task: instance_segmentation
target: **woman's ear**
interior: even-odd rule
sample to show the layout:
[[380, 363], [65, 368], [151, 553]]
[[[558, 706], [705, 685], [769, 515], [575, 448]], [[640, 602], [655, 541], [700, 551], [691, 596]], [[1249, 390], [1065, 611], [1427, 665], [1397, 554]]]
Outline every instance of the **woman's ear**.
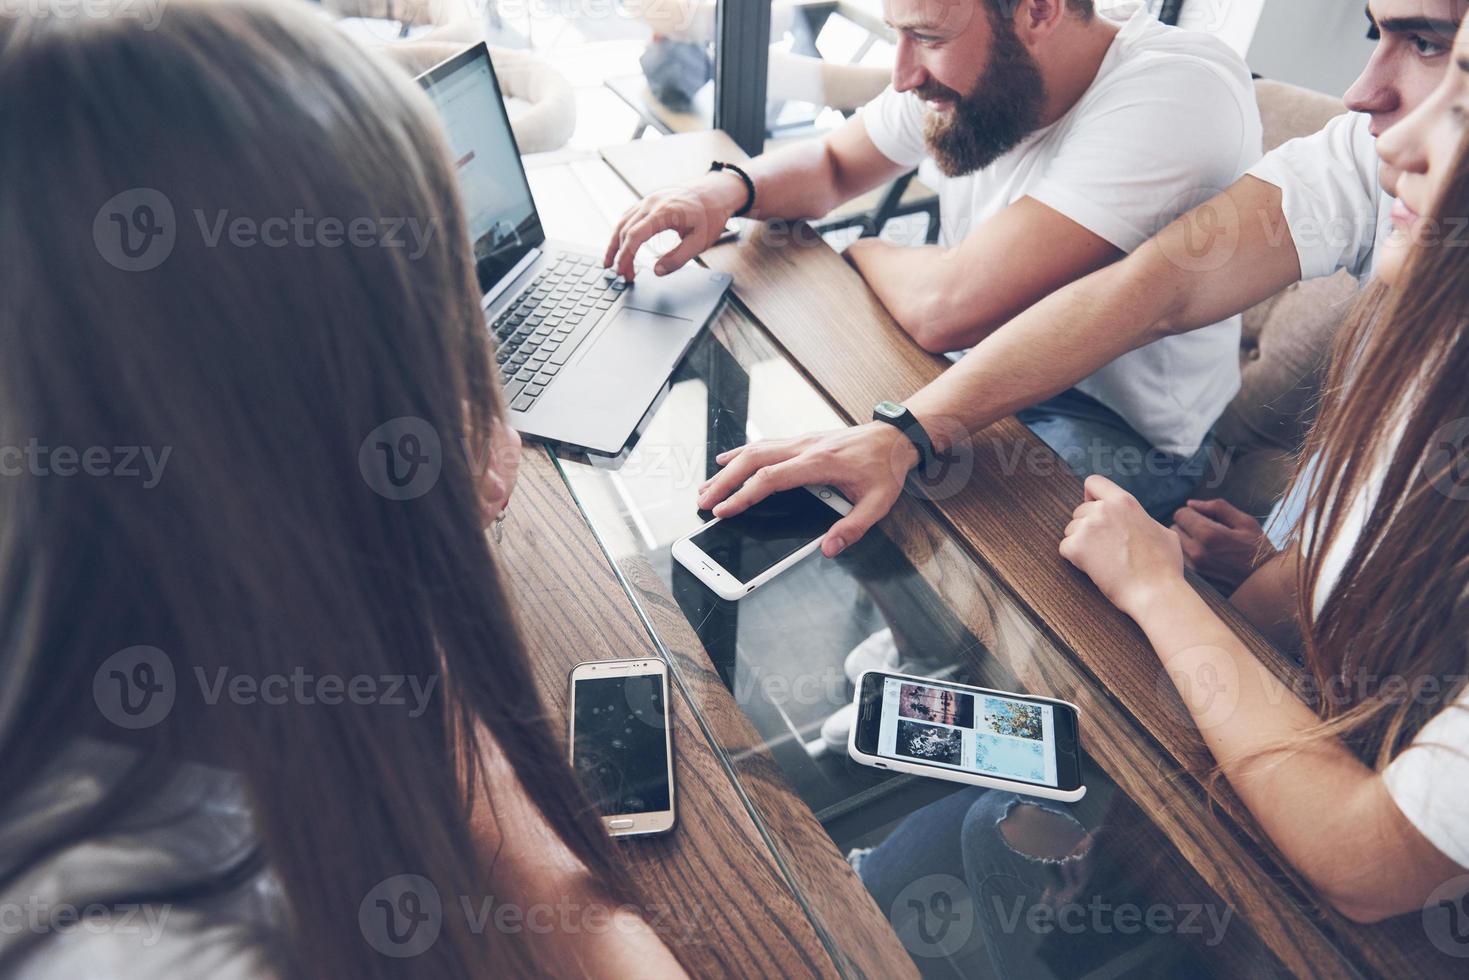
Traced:
[[522, 444], [518, 433], [505, 422], [502, 417], [497, 417], [491, 422], [489, 451], [478, 476], [483, 523], [487, 527], [503, 514], [507, 508], [517, 480]]

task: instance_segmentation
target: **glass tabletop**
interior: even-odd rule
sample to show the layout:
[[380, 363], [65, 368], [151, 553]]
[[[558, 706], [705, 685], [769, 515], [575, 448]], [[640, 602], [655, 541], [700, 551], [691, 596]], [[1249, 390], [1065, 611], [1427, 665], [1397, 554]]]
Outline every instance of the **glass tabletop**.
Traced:
[[[1074, 806], [1017, 798], [941, 780], [883, 772], [854, 763], [845, 751], [846, 728], [831, 718], [854, 699], [853, 678], [861, 668], [895, 664], [900, 672], [1037, 695], [1018, 678], [1079, 671], [1019, 602], [960, 546], [924, 506], [909, 500], [835, 561], [813, 554], [736, 603], [719, 598], [671, 557], [671, 546], [709, 518], [695, 507], [696, 488], [716, 470], [715, 455], [751, 440], [791, 436], [843, 424], [823, 397], [744, 312], [729, 305], [690, 352], [646, 417], [634, 442], [615, 458], [558, 451], [556, 462], [614, 564], [651, 569], [662, 606], [670, 599], [701, 640], [712, 668], [757, 735], [757, 746], [714, 746], [737, 781], [758, 770], [767, 779], [772, 759], [786, 783], [855, 866], [922, 976], [1073, 976], [1111, 973], [1207, 976], [1281, 969], [1230, 907], [1208, 888], [1148, 816], [1088, 756], [1083, 768], [1088, 795]], [[845, 974], [835, 910], [827, 909], [797, 872], [788, 881]], [[783, 869], [800, 863], [756, 793], [745, 794], [752, 814]], [[675, 677], [698, 713], [714, 710], [713, 698], [670, 657]], [[635, 603], [650, 601], [645, 587], [628, 589]]]

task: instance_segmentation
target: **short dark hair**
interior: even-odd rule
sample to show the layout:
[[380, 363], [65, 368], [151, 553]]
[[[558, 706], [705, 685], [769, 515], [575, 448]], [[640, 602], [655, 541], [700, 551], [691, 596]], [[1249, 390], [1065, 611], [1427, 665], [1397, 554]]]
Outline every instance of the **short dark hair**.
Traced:
[[[1021, 0], [989, 0], [989, 6], [992, 17], [1012, 17]], [[1066, 5], [1072, 13], [1089, 20], [1095, 15], [1095, 9], [1094, 0], [1066, 0]]]

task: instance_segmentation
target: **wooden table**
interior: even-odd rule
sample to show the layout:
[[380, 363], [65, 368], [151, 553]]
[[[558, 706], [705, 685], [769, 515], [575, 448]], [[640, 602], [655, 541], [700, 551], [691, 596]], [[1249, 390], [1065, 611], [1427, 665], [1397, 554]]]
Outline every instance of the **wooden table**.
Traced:
[[[1244, 925], [1217, 954], [1223, 970], [1316, 976], [1463, 975], [1458, 962], [1434, 950], [1415, 915], [1374, 927], [1356, 926], [1314, 902], [1227, 788], [1204, 791], [1210, 759], [1172, 685], [1138, 630], [1056, 553], [1055, 544], [1082, 491], [1070, 475], [1016, 470], [1014, 451], [1049, 453], [1022, 425], [1006, 419], [975, 438], [972, 475], [963, 489], [939, 501], [902, 500], [880, 527], [942, 603], [942, 612], [989, 651], [980, 673], [1073, 701], [1082, 707], [1085, 745], [1094, 763], [1149, 822], [1149, 848], [1177, 856], [1169, 875], [1179, 888], [1217, 896]], [[574, 469], [541, 451], [530, 451], [504, 545], [545, 696], [554, 710], [564, 710], [566, 670], [579, 659], [663, 654], [673, 664], [681, 826], [663, 839], [627, 843], [648, 895], [671, 910], [671, 937], [698, 975], [917, 976], [912, 960], [815, 815], [792, 788], [727, 685], [719, 657], [705, 646], [658, 571], [624, 548], [610, 561], [567, 482]], [[712, 249], [700, 261], [735, 276], [737, 302], [713, 328], [723, 349], [781, 355], [819, 391], [834, 419], [860, 421], [882, 399], [902, 399], [944, 369], [906, 337], [852, 270], [817, 237], [769, 236], [753, 225], [739, 241]], [[598, 161], [583, 160], [530, 171], [548, 232], [600, 248], [611, 222], [635, 196], [702, 173], [711, 159], [739, 159], [741, 152], [724, 134], [711, 131], [610, 148], [602, 155], [624, 185]], [[1295, 671], [1211, 589], [1198, 587], [1269, 668], [1285, 678]]]
[[[742, 784], [724, 768], [711, 743], [757, 742], [676, 605], [635, 607], [626, 589], [653, 586], [647, 570], [612, 567], [549, 455], [531, 446], [524, 455], [512, 514], [506, 525], [501, 554], [509, 571], [543, 699], [553, 711], [565, 716], [569, 668], [582, 660], [650, 656], [677, 658], [698, 686], [693, 695], [702, 704], [723, 701], [724, 711], [693, 713], [689, 690], [676, 684], [672, 695], [679, 824], [674, 834], [624, 842], [636, 876], [656, 910], [649, 916], [696, 977], [819, 976], [917, 977], [911, 961], [881, 913], [809, 809], [774, 780], [763, 788], [765, 805], [784, 814], [782, 833], [801, 846], [800, 881], [818, 882], [828, 901], [843, 908], [843, 926], [834, 941], [813, 928], [784, 866], [760, 835], [745, 795], [762, 787]], [[603, 162], [548, 155], [544, 162], [528, 157], [528, 173], [547, 234], [593, 248], [604, 243], [616, 217], [637, 198]], [[651, 623], [639, 618], [650, 607], [655, 618]]]

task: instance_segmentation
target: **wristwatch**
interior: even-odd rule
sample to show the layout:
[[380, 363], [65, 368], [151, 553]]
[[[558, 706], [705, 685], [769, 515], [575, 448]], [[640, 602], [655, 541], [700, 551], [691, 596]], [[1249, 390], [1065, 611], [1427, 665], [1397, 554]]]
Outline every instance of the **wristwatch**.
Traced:
[[927, 472], [936, 455], [931, 439], [926, 431], [913, 413], [906, 407], [890, 401], [882, 401], [874, 407], [873, 419], [893, 426], [903, 433], [917, 450], [919, 456], [918, 469], [922, 472]]

